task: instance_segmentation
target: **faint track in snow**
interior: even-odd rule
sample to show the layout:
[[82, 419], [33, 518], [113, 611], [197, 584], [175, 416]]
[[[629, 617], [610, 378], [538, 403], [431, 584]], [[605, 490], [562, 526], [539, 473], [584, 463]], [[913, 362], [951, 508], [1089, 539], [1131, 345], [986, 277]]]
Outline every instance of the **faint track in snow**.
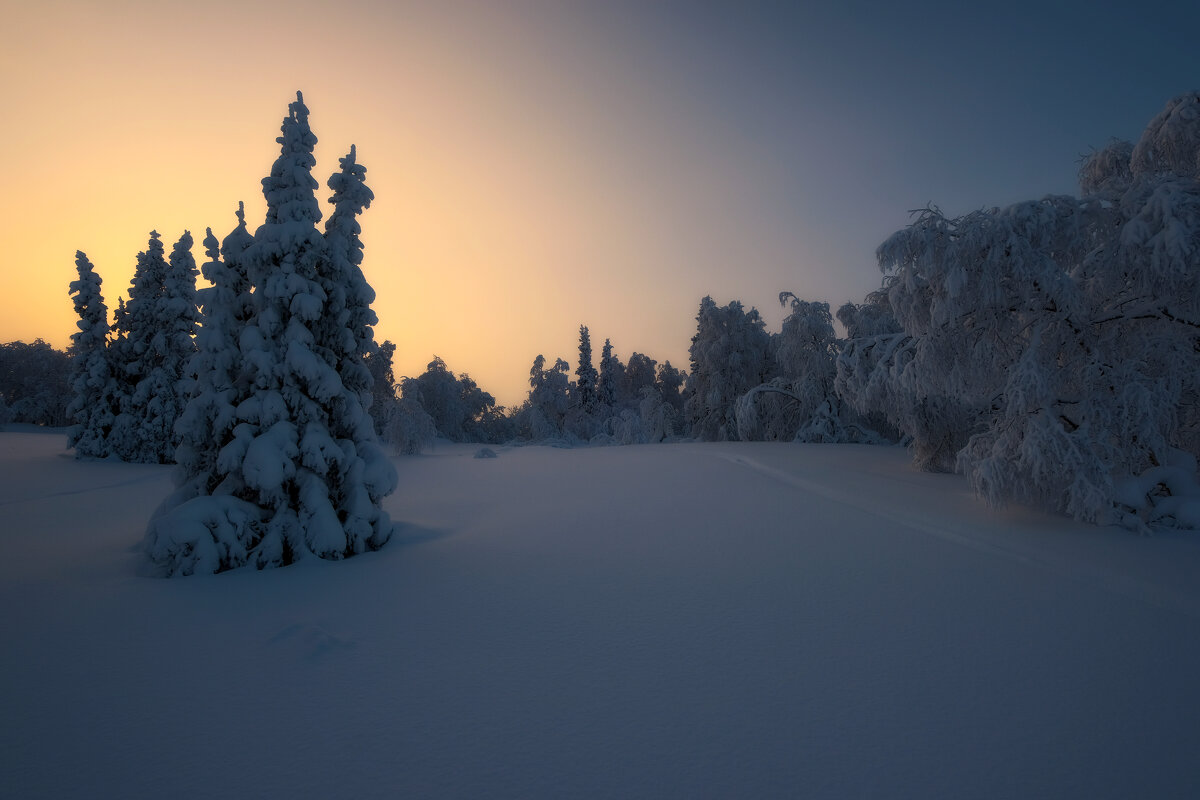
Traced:
[[120, 488], [161, 479], [162, 474], [152, 474], [126, 480], [81, 489], [69, 490], [38, 495], [34, 495], [4, 500], [0, 500], [0, 507], [37, 501]]
[[988, 555], [997, 555], [1032, 566], [1085, 585], [1200, 619], [1200, 598], [1193, 594], [1178, 592], [1143, 579], [1028, 548], [978, 527], [962, 532], [932, 522], [918, 513], [871, 503], [869, 497], [843, 490], [772, 467], [742, 455], [718, 453], [719, 458], [805, 492], [877, 517], [886, 521], [960, 545]]

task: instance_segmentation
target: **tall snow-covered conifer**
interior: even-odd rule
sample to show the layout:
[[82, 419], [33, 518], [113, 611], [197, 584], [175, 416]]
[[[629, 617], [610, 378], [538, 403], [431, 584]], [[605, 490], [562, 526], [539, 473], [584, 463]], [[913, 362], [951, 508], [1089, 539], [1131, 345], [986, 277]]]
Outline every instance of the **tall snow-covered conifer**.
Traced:
[[68, 446], [75, 448], [77, 458], [104, 458], [110, 454], [108, 439], [115, 417], [115, 383], [111, 372], [107, 350], [107, 342], [109, 330], [106, 305], [101, 294], [101, 279], [84, 253], [77, 250], [76, 264], [79, 277], [69, 287], [76, 312], [79, 316], [78, 329], [71, 337], [72, 371], [71, 375], [73, 396], [67, 411], [74, 425], [68, 436]]
[[166, 342], [166, 332], [160, 329], [159, 304], [164, 291], [167, 268], [163, 245], [158, 232], [152, 230], [146, 251], [138, 254], [135, 272], [130, 285], [128, 302], [119, 306], [114, 325], [117, 335], [111, 347], [113, 371], [117, 380], [119, 412], [110, 437], [113, 451], [122, 460], [135, 462], [162, 463], [163, 459], [153, 423], [158, 409], [148, 406], [155, 396], [152, 385], [146, 382], [159, 364]]
[[325, 227], [327, 254], [322, 272], [326, 298], [326, 311], [315, 331], [317, 347], [332, 356], [344, 390], [331, 404], [330, 431], [344, 451], [344, 467], [326, 476], [329, 494], [346, 534], [347, 554], [379, 547], [390, 537], [391, 521], [380, 507], [381, 499], [395, 489], [396, 474], [381, 445], [368, 410], [373, 400], [373, 378], [365, 359], [378, 350], [372, 327], [379, 321], [371, 306], [376, 296], [361, 270], [364, 249], [358, 218], [375, 197], [365, 183], [366, 167], [358, 163], [355, 146], [340, 161], [341, 170], [331, 176], [327, 184], [334, 194], [328, 199], [334, 209]]
[[[218, 466], [219, 451], [232, 440], [237, 418], [237, 405], [244, 398], [239, 390], [240, 353], [238, 341], [251, 311], [252, 298], [249, 283], [236, 259], [250, 239], [245, 227], [243, 207], [239, 204], [237, 229], [226, 238], [226, 261], [221, 260], [221, 249], [210, 227], [204, 241], [208, 261], [201, 266], [202, 275], [213, 285], [197, 291], [201, 317], [196, 337], [196, 350], [188, 369], [193, 381], [191, 392], [176, 428], [180, 443], [176, 453], [178, 493], [164, 507], [164, 511], [195, 496], [218, 492], [224, 476]], [[226, 486], [225, 492], [241, 487]]]
[[[329, 242], [316, 227], [321, 218], [312, 173], [315, 138], [308, 125], [308, 110], [299, 92], [282, 125], [281, 152], [263, 186], [268, 211], [250, 246], [236, 256], [254, 290], [252, 313], [237, 339], [242, 366], [234, 387], [243, 392], [231, 438], [218, 453], [216, 468], [223, 476], [217, 494], [197, 496], [154, 518], [146, 535], [146, 549], [152, 561], [167, 574], [222, 570], [250, 563], [258, 567], [280, 566], [308, 556], [337, 559], [380, 547], [391, 536], [391, 522], [379, 503], [396, 485], [396, 472], [379, 448], [358, 390], [343, 384], [338, 354], [357, 349], [361, 334], [349, 328], [355, 288], [344, 283], [351, 254], [331, 255]], [[350, 209], [365, 196], [360, 191], [342, 210]]]

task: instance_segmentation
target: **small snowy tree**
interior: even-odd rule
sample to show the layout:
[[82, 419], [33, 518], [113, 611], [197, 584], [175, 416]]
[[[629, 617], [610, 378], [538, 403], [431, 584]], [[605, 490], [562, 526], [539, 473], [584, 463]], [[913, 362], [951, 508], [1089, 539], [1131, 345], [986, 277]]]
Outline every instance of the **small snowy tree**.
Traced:
[[655, 387], [665, 403], [669, 405], [674, 411], [677, 419], [682, 419], [684, 403], [684, 388], [687, 378], [686, 372], [676, 369], [669, 360], [660, 365], [656, 376]]
[[781, 305], [791, 305], [791, 313], [785, 318], [781, 332], [773, 337], [775, 360], [775, 378], [750, 390], [738, 399], [736, 409], [739, 438], [746, 439], [822, 442], [876, 441], [879, 437], [865, 428], [850, 408], [846, 407], [834, 390], [836, 371], [835, 361], [839, 348], [828, 304], [801, 300], [790, 292], [782, 292], [779, 297]]
[[575, 405], [587, 412], [593, 411], [596, 403], [596, 386], [599, 376], [592, 362], [592, 351], [589, 331], [586, 326], [580, 325], [579, 361], [576, 371], [576, 400]]
[[352, 145], [348, 154], [340, 159], [341, 170], [330, 177], [328, 185], [334, 194], [328, 199], [334, 209], [326, 224], [325, 238], [328, 245], [330, 269], [324, 287], [331, 305], [343, 309], [338, 315], [322, 317], [324, 344], [331, 352], [345, 388], [356, 393], [362, 409], [368, 409], [373, 399], [373, 379], [364, 359], [377, 350], [373, 328], [379, 320], [371, 307], [376, 294], [366, 280], [361, 268], [364, 250], [358, 218], [374, 199], [373, 193], [365, 184], [366, 168], [357, 162], [356, 148]]
[[184, 373], [195, 352], [194, 337], [199, 316], [196, 300], [196, 265], [191, 253], [193, 238], [186, 230], [174, 246], [163, 274], [161, 291], [154, 296], [151, 308], [155, 332], [149, 337], [142, 363], [146, 372], [135, 388], [132, 400], [135, 414], [140, 420], [141, 460], [163, 463], [173, 463], [178, 442], [175, 426], [192, 389], [192, 379]]
[[617, 404], [623, 408], [636, 408], [641, 402], [644, 390], [655, 387], [657, 361], [644, 354], [634, 351], [625, 366], [618, 385], [618, 391]]
[[455, 442], [496, 442], [494, 419], [500, 412], [492, 395], [481, 389], [465, 372], [456, 377], [440, 357], [435, 356], [424, 373], [415, 378], [405, 378], [401, 383], [401, 393], [403, 398], [419, 403], [432, 419], [439, 434]]
[[571, 384], [569, 377], [570, 367], [563, 359], [557, 359], [553, 367], [545, 369], [545, 357], [539, 353], [530, 370], [530, 391], [526, 402], [517, 415], [518, 430], [526, 438], [532, 441], [543, 441], [561, 438], [564, 434], [564, 421], [570, 406]]
[[193, 382], [187, 403], [175, 428], [180, 442], [176, 452], [178, 492], [164, 506], [164, 511], [195, 496], [234, 491], [243, 487], [222, 484], [226, 476], [218, 466], [219, 451], [234, 439], [238, 404], [247, 397], [245, 383], [239, 379], [241, 369], [239, 343], [242, 331], [252, 315], [253, 303], [250, 284], [239, 258], [252, 240], [246, 228], [243, 206], [240, 202], [237, 213], [238, 225], [220, 246], [209, 228], [204, 243], [208, 260], [200, 270], [211, 286], [197, 291], [201, 317], [196, 337], [197, 348], [187, 370]]
[[160, 416], [157, 402], [152, 409], [150, 403], [156, 399], [155, 390], [164, 388], [163, 374], [155, 374], [166, 348], [167, 332], [161, 329], [160, 307], [168, 267], [159, 233], [152, 230], [146, 251], [138, 254], [135, 272], [130, 285], [128, 303], [119, 304], [114, 326], [117, 334], [111, 346], [113, 372], [117, 380], [118, 412], [110, 437], [113, 452], [124, 461], [164, 464], [170, 457], [160, 435], [161, 429], [156, 423]]
[[392, 417], [398, 410], [398, 398], [396, 392], [396, 384], [393, 368], [393, 363], [396, 347], [394, 343], [384, 340], [374, 352], [364, 358], [372, 379], [371, 389], [372, 399], [369, 408], [377, 432], [382, 440], [389, 441], [385, 433]]
[[389, 416], [383, 439], [391, 444], [399, 455], [417, 455], [433, 443], [438, 433], [432, 418], [417, 401], [407, 398], [402, 398], [397, 401], [393, 412]]
[[597, 402], [611, 409], [617, 404], [618, 387], [623, 374], [624, 368], [620, 361], [613, 353], [613, 348], [610, 340], [606, 339], [602, 349], [601, 364], [598, 375], [597, 392]]
[[109, 329], [106, 305], [101, 292], [102, 281], [83, 251], [76, 251], [76, 265], [79, 277], [69, 286], [78, 317], [77, 330], [71, 337], [72, 368], [71, 373], [72, 397], [68, 410], [73, 425], [68, 435], [68, 446], [75, 448], [76, 458], [106, 458], [110, 453], [108, 439], [115, 417], [115, 384], [110, 368], [107, 343]]
[[746, 312], [739, 301], [733, 301], [724, 307], [718, 307], [710, 297], [705, 297], [701, 302], [697, 318], [698, 328], [689, 351], [691, 362], [689, 381], [692, 393], [685, 411], [692, 436], [705, 440], [732, 440], [737, 438], [735, 407], [737, 399], [753, 387], [771, 379], [770, 339], [756, 308]]

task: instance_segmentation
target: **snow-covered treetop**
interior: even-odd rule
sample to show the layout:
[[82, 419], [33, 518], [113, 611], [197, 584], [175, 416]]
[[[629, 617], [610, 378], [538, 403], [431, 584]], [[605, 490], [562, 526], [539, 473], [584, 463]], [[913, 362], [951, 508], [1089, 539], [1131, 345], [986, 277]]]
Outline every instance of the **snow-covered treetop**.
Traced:
[[[185, 297], [190, 300], [190, 295], [194, 293], [195, 278], [198, 273], [191, 251], [194, 241], [189, 231], [185, 230], [181, 237], [174, 246], [169, 261], [169, 268], [164, 278], [164, 287], [167, 294], [172, 297]], [[179, 309], [180, 313], [188, 313], [188, 309]]]
[[369, 207], [374, 197], [372, 190], [365, 183], [366, 167], [356, 162], [356, 147], [352, 143], [349, 154], [339, 159], [341, 171], [332, 175], [326, 184], [335, 193], [328, 200], [335, 208], [326, 225], [326, 234], [340, 233], [353, 241], [353, 246], [347, 255], [354, 266], [362, 263], [362, 244], [356, 239], [352, 239], [362, 232], [356, 217]]
[[1133, 144], [1123, 140], [1114, 140], [1103, 148], [1084, 157], [1079, 172], [1079, 181], [1081, 193], [1085, 196], [1096, 195], [1115, 197], [1123, 193], [1132, 182], [1131, 159], [1133, 151]]
[[[372, 328], [379, 320], [371, 307], [376, 295], [361, 271], [364, 247], [360, 238], [361, 228], [357, 218], [371, 203], [374, 197], [372, 190], [365, 183], [366, 167], [356, 162], [356, 147], [351, 145], [349, 154], [340, 159], [341, 171], [330, 176], [327, 185], [334, 193], [328, 200], [335, 207], [326, 224], [325, 238], [329, 246], [333, 269], [329, 277], [336, 286], [327, 286], [326, 291], [337, 304], [336, 294], [343, 293], [347, 318], [344, 322], [354, 335], [355, 343], [352, 349], [360, 354], [372, 353], [376, 348]], [[366, 376], [344, 376], [354, 385]]]
[[1148, 125], [1132, 152], [1131, 168], [1134, 176], [1157, 175], [1171, 173], [1183, 177], [1200, 177], [1200, 92], [1190, 92], [1171, 99], [1164, 109]]
[[262, 180], [263, 191], [267, 204], [266, 224], [296, 221], [315, 224], [320, 221], [322, 215], [314, 193], [319, 186], [310, 173], [316, 162], [313, 153], [317, 138], [310, 130], [308, 120], [309, 111], [303, 102], [302, 92], [297, 91], [297, 100], [289, 105], [289, 115], [283, 121], [281, 128], [282, 135], [275, 140], [282, 145], [281, 154], [273, 164], [270, 176]]
[[103, 347], [108, 330], [107, 317], [107, 308], [101, 293], [102, 280], [83, 251], [76, 251], [76, 264], [79, 278], [69, 284], [69, 294], [73, 299], [76, 312], [80, 317], [77, 323], [78, 331], [71, 336], [73, 348]]
[[832, 322], [832, 317], [828, 303], [802, 300], [792, 293], [787, 291], [779, 293], [780, 306], [787, 306], [790, 300], [791, 312], [783, 323], [782, 330], [778, 337], [777, 365], [786, 378], [798, 378], [810, 373], [829, 373], [832, 377], [834, 352], [836, 338]]
[[221, 243], [221, 254], [227, 260], [235, 260], [248, 248], [253, 244], [254, 240], [247, 228], [245, 220], [244, 203], [239, 201], [236, 216], [238, 220], [238, 225]]

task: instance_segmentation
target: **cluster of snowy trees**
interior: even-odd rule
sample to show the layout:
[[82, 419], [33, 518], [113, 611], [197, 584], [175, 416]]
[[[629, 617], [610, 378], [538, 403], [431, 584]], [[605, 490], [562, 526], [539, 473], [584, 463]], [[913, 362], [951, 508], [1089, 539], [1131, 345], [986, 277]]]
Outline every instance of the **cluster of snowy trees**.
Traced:
[[760, 314], [753, 307], [747, 311], [739, 300], [720, 307], [709, 297], [702, 299], [697, 318], [697, 332], [692, 341], [684, 410], [688, 433], [694, 438], [711, 441], [744, 440], [819, 442], [876, 442], [886, 440], [893, 431], [848, 406], [835, 390], [836, 361], [845, 342], [836, 336], [828, 303], [803, 301], [790, 292], [782, 292], [778, 300], [791, 310], [778, 333], [769, 333]]
[[195, 351], [194, 337], [199, 316], [196, 306], [196, 265], [191, 253], [192, 237], [186, 230], [174, 246], [168, 260], [158, 232], [151, 232], [147, 250], [138, 255], [135, 273], [129, 288], [129, 300], [120, 299], [110, 328], [101, 279], [83, 251], [76, 254], [77, 279], [69, 286], [79, 320], [71, 341], [72, 367], [71, 371], [72, 399], [68, 412], [74, 424], [68, 439], [79, 458], [102, 458], [113, 456], [129, 462], [172, 463], [177, 439], [174, 428], [186, 398], [185, 370]]
[[1196, 458], [1200, 453], [1200, 93], [1174, 98], [1135, 144], [1117, 141], [1086, 158], [1080, 171], [1081, 197], [1055, 196], [950, 218], [931, 207], [877, 249], [884, 285], [859, 304], [846, 304], [837, 312], [847, 337], [836, 338], [828, 306], [781, 295], [792, 307], [780, 333], [769, 335], [755, 310], [703, 300], [692, 345], [687, 418], [691, 435], [702, 439], [780, 439], [804, 441], [905, 440], [921, 469], [963, 472], [977, 492], [992, 503], [1022, 501], [1095, 522], [1119, 522], [1140, 530], [1151, 524], [1200, 526], [1200, 492], [1196, 479]]
[[573, 380], [570, 365], [560, 357], [548, 368], [545, 356], [538, 354], [530, 370], [530, 391], [526, 401], [511, 414], [515, 433], [521, 440], [567, 444], [589, 442], [595, 444], [631, 444], [667, 441], [683, 435], [682, 419], [684, 374], [667, 362], [662, 364], [643, 354], [634, 351], [626, 364], [615, 354], [611, 341], [606, 339], [602, 348], [598, 368], [594, 365], [589, 328], [581, 325], [579, 335], [579, 355]]
[[125, 460], [177, 463], [176, 489], [156, 511], [144, 539], [144, 550], [158, 574], [216, 572], [246, 565], [260, 568], [284, 565], [309, 556], [336, 560], [383, 546], [393, 527], [380, 501], [396, 487], [396, 471], [379, 444], [369, 409], [375, 394], [370, 358], [375, 352], [373, 294], [361, 271], [363, 248], [358, 217], [374, 198], [353, 147], [328, 182], [333, 209], [322, 232], [313, 154], [315, 142], [300, 93], [282, 124], [281, 151], [262, 187], [268, 208], [265, 223], [250, 235], [240, 204], [235, 228], [220, 244], [209, 228], [204, 243], [207, 260], [200, 269], [211, 286], [197, 291], [191, 236], [185, 232], [167, 260], [156, 232], [139, 258], [128, 301], [119, 303], [110, 329], [99, 277], [82, 252], [77, 257], [78, 278], [70, 288], [80, 320], [72, 340], [75, 425], [69, 438], [79, 458], [115, 456]]
[[884, 285], [859, 304], [846, 304], [836, 313], [847, 334], [837, 339], [828, 306], [780, 295], [792, 308], [779, 334], [768, 334], [757, 312], [734, 301], [723, 308], [704, 298], [692, 347], [686, 416], [689, 434], [699, 439], [777, 439], [807, 441], [904, 440], [922, 469], [963, 472], [977, 492], [992, 503], [1026, 502], [1099, 523], [1118, 522], [1142, 531], [1148, 525], [1200, 526], [1196, 460], [1200, 452], [1200, 92], [1172, 99], [1136, 143], [1115, 142], [1085, 158], [1080, 173], [1081, 197], [1053, 196], [949, 218], [932, 206], [878, 247]]
[[12, 422], [57, 427], [68, 425], [67, 405], [69, 401], [70, 359], [68, 354], [54, 348], [40, 338], [31, 343], [16, 341], [0, 344], [0, 424]]

